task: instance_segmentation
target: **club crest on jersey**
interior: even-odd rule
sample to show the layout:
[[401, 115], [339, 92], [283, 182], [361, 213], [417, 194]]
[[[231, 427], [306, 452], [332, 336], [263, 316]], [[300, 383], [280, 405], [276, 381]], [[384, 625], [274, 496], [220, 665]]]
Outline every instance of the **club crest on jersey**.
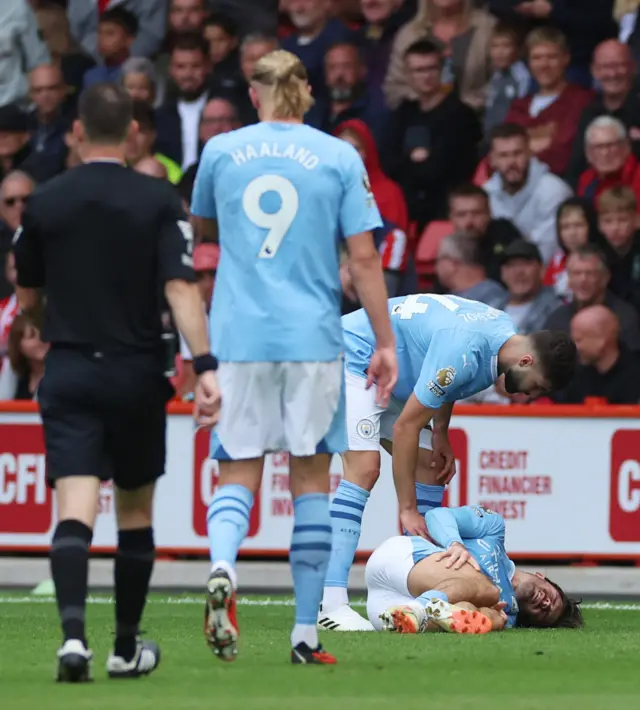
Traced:
[[444, 390], [437, 384], [433, 381], [428, 381], [427, 387], [435, 396], [439, 397], [443, 397], [445, 394]]
[[367, 195], [367, 202], [371, 207], [374, 202], [374, 197], [371, 184], [370, 179], [366, 170], [363, 174], [363, 184], [365, 191]]
[[478, 517], [482, 517], [486, 514], [487, 515], [497, 515], [497, 513], [496, 513], [490, 509], [483, 506], [473, 506], [473, 509], [475, 513]]
[[454, 367], [450, 366], [439, 370], [436, 374], [436, 381], [441, 387], [445, 388], [451, 385], [454, 381], [456, 375], [456, 371]]
[[375, 428], [372, 422], [368, 419], [364, 419], [359, 421], [356, 427], [356, 432], [360, 437], [365, 439], [369, 439], [373, 437], [375, 432]]

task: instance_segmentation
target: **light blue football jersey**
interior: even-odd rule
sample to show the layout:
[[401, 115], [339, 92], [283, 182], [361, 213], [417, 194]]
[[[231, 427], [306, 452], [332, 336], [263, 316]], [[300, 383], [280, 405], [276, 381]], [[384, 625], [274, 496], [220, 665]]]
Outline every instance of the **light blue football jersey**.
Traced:
[[[486, 509], [476, 506], [465, 506], [460, 508], [437, 508], [429, 511], [426, 515], [427, 526], [431, 537], [435, 543], [445, 550], [454, 542], [462, 543], [478, 563], [482, 571], [500, 591], [500, 600], [506, 603], [505, 612], [508, 618], [507, 627], [514, 627], [519, 609], [512, 581], [515, 571], [515, 565], [508, 556], [504, 547], [505, 537], [505, 522], [501, 516]], [[435, 552], [432, 543], [420, 537], [411, 536], [415, 563]]]
[[381, 221], [361, 157], [350, 144], [305, 125], [276, 122], [264, 122], [212, 138], [204, 149], [193, 192], [192, 212], [195, 216], [218, 220], [221, 252], [210, 316], [212, 351], [221, 361], [250, 362], [314, 361], [323, 362], [335, 360], [343, 350], [343, 335], [340, 321], [341, 291], [339, 272], [339, 240], [380, 227]]
[[[497, 355], [503, 344], [516, 333], [512, 320], [503, 312], [481, 303], [454, 296], [420, 294], [389, 299], [388, 305], [396, 341], [399, 375], [393, 396], [404, 403], [413, 391], [423, 406], [436, 409], [444, 402], [451, 402], [468, 397], [489, 387], [497, 379]], [[375, 348], [375, 336], [365, 312], [361, 309], [342, 318], [345, 335], [345, 356], [347, 369], [357, 375], [364, 376]]]

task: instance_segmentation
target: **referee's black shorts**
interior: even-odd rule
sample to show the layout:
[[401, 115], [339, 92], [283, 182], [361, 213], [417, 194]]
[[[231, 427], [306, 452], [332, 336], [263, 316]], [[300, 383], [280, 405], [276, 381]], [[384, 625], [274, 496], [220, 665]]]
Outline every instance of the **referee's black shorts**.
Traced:
[[127, 355], [112, 355], [74, 348], [52, 347], [47, 356], [45, 372], [38, 394], [45, 438], [48, 480], [53, 487], [58, 479], [73, 476], [95, 476], [104, 481], [111, 480], [121, 489], [134, 490], [157, 480], [164, 473], [166, 448], [166, 405], [173, 393], [172, 387], [161, 373], [157, 356], [145, 354]]

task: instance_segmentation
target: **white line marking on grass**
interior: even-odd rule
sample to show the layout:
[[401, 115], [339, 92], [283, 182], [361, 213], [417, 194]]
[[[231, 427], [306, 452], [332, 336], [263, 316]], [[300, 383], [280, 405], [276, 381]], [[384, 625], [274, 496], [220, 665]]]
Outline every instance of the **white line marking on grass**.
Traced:
[[[294, 606], [294, 600], [290, 598], [269, 598], [257, 599], [241, 597], [236, 601], [239, 606], [280, 606], [289, 607]], [[640, 611], [640, 603], [621, 603], [595, 602], [582, 604], [582, 608], [593, 610], [620, 611]], [[54, 597], [25, 596], [17, 597], [0, 595], [0, 604], [48, 604], [56, 602]], [[169, 597], [157, 599], [152, 596], [147, 603], [156, 604], [179, 605], [198, 605], [202, 604], [204, 597]], [[110, 604], [114, 601], [112, 597], [90, 596], [87, 600], [87, 604]], [[363, 607], [367, 604], [363, 601], [357, 601], [350, 604], [355, 607]]]

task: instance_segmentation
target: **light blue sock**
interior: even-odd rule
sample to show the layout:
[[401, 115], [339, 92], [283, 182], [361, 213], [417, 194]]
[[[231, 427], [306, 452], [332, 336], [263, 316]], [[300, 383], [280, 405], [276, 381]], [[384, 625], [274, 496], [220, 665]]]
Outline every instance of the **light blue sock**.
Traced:
[[250, 511], [253, 505], [253, 495], [250, 490], [240, 484], [230, 484], [219, 487], [215, 493], [208, 510], [207, 519], [210, 554], [212, 563], [223, 562], [227, 563], [231, 568], [235, 568], [238, 551], [248, 532]]
[[441, 591], [437, 590], [428, 590], [416, 598], [424, 607], [431, 601], [429, 600], [436, 598], [448, 603], [449, 599], [447, 594]]
[[[342, 480], [339, 485], [331, 505], [332, 543], [331, 555], [325, 587], [347, 589], [350, 569], [353, 563], [358, 544], [361, 531], [361, 523], [364, 509], [371, 493], [355, 484]], [[345, 591], [339, 598], [331, 599], [327, 592], [323, 601], [323, 610], [328, 605], [330, 611], [335, 607], [348, 601]]]
[[433, 509], [441, 507], [445, 490], [444, 486], [430, 485], [416, 482], [415, 487], [418, 511], [424, 516], [428, 512]]
[[290, 561], [293, 579], [296, 604], [295, 617], [295, 625], [291, 640], [294, 647], [303, 641], [314, 649], [318, 644], [316, 626], [319, 608], [331, 550], [331, 538], [332, 534], [328, 495], [320, 493], [303, 494], [294, 501], [294, 526], [290, 551]]

